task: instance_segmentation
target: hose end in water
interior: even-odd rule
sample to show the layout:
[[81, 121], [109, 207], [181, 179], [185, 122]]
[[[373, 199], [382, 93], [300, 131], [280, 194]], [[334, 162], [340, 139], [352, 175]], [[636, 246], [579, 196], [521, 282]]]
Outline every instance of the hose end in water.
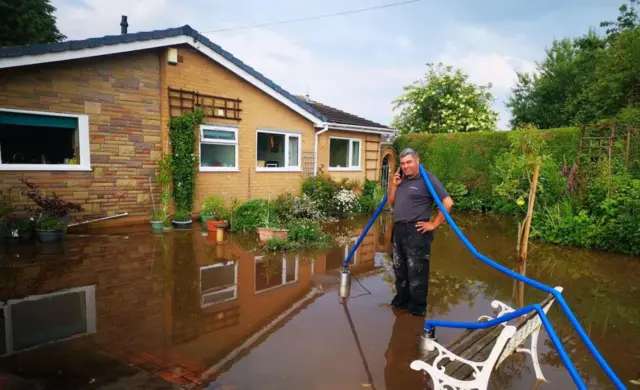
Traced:
[[347, 298], [350, 296], [351, 284], [351, 274], [349, 268], [345, 266], [341, 268], [339, 276], [339, 294], [340, 298]]
[[433, 350], [434, 349], [431, 345], [432, 342], [437, 342], [438, 340], [435, 334], [435, 328], [431, 328], [430, 330], [425, 330], [421, 336], [420, 343], [420, 349], [422, 353], [425, 353]]

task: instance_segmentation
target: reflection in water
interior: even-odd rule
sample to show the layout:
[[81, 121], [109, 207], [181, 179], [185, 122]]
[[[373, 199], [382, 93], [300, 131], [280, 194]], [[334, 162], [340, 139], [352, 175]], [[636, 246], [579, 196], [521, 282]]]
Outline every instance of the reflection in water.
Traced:
[[[371, 295], [354, 282], [348, 306], [350, 322], [337, 298], [335, 271], [340, 267], [366, 221], [348, 221], [332, 228], [343, 240], [323, 254], [261, 254], [253, 237], [230, 236], [226, 242], [216, 244], [215, 237], [203, 236], [196, 230], [156, 236], [130, 228], [128, 236], [72, 237], [60, 245], [1, 248], [0, 257], [0, 356], [0, 368], [20, 376], [38, 379], [46, 389], [60, 383], [76, 388], [93, 387], [132, 375], [128, 363], [177, 383], [207, 381], [243, 388], [358, 388], [367, 383], [378, 389], [422, 389], [431, 386], [427, 376], [408, 367], [416, 357], [422, 321], [387, 307], [393, 293], [389, 254], [390, 218], [386, 214], [365, 238], [351, 267]], [[548, 284], [564, 286], [564, 296], [609, 363], [624, 380], [636, 379], [640, 366], [640, 307], [640, 263], [627, 257], [533, 243], [527, 264], [516, 263], [514, 233], [502, 220], [479, 216], [468, 219], [458, 218], [468, 237], [480, 251], [513, 269]], [[510, 279], [471, 258], [450, 230], [441, 228], [433, 245], [427, 317], [470, 322], [491, 311], [490, 302], [496, 298], [516, 308], [543, 299], [545, 295]], [[553, 306], [549, 316], [589, 388], [609, 388], [609, 382], [574, 333], [561, 311]], [[535, 384], [534, 370], [524, 354], [515, 354], [504, 362], [492, 378], [492, 388], [529, 389]], [[549, 382], [540, 388], [571, 388], [573, 384], [544, 333], [538, 348], [543, 371]], [[453, 329], [438, 334], [444, 344], [459, 333]], [[381, 275], [370, 272], [379, 267], [386, 271]]]

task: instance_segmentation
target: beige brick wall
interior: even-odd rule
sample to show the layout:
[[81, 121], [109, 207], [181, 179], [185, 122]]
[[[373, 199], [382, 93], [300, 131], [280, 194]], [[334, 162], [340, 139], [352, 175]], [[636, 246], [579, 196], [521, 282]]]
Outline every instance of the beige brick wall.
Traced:
[[[312, 123], [295, 112], [205, 56], [186, 48], [180, 47], [177, 53], [184, 59], [175, 66], [167, 65], [166, 82], [167, 87], [183, 89], [216, 96], [241, 99], [241, 121], [218, 119], [205, 120], [205, 123], [224, 124], [238, 126], [239, 155], [239, 164], [240, 172], [200, 172], [198, 176], [196, 197], [193, 210], [198, 211], [200, 202], [206, 195], [217, 194], [229, 199], [236, 196], [241, 202], [251, 198], [267, 198], [271, 192], [272, 198], [283, 192], [298, 192], [302, 178], [302, 172], [256, 172], [256, 133], [258, 128], [266, 128], [296, 131], [302, 133], [302, 153], [313, 152], [315, 130]], [[165, 131], [168, 131], [169, 104], [167, 97], [168, 93], [165, 87], [162, 92], [163, 96], [162, 110], [166, 119], [163, 124]]]
[[[318, 136], [318, 166], [325, 174], [329, 174], [333, 179], [339, 181], [343, 179], [356, 180], [363, 184], [365, 179], [374, 180], [379, 180], [379, 168], [380, 170], [379, 150], [380, 136], [376, 134], [362, 133], [334, 130], [330, 130]], [[329, 168], [329, 146], [331, 137], [347, 138], [360, 140], [361, 154], [360, 169], [356, 170], [342, 171], [334, 171]]]
[[[0, 108], [8, 108], [57, 113], [88, 114], [92, 172], [32, 172], [0, 171], [0, 188], [13, 188], [17, 192], [23, 187], [19, 180], [22, 176], [35, 183], [47, 192], [54, 191], [65, 199], [80, 202], [88, 213], [111, 215], [126, 211], [134, 218], [147, 218], [152, 207], [149, 198], [148, 177], [154, 175], [157, 162], [161, 155], [160, 86], [160, 70], [158, 53], [148, 52], [33, 66], [6, 70], [0, 76]], [[32, 205], [27, 199], [21, 199], [20, 203]], [[126, 218], [127, 223], [133, 218]]]

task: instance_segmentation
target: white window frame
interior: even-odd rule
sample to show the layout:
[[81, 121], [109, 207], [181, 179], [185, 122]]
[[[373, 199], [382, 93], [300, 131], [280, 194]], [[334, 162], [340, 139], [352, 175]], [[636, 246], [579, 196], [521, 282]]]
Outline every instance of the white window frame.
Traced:
[[[81, 287], [65, 289], [48, 294], [34, 295], [21, 299], [8, 300], [7, 302], [0, 302], [0, 310], [4, 310], [5, 332], [5, 344], [6, 352], [2, 356], [8, 356], [16, 353], [20, 353], [40, 348], [45, 345], [61, 342], [85, 336], [91, 334], [95, 334], [97, 330], [96, 325], [95, 285], [90, 285]], [[11, 311], [11, 306], [27, 301], [35, 301], [43, 299], [47, 299], [59, 295], [63, 295], [78, 292], [85, 292], [85, 310], [86, 332], [74, 335], [66, 338], [50, 341], [21, 350], [15, 351], [13, 347], [13, 331]]]
[[[199, 283], [200, 305], [201, 309], [207, 308], [211, 306], [217, 305], [237, 299], [238, 293], [238, 261], [228, 261], [226, 262], [222, 262], [216, 263], [212, 265], [200, 267], [199, 272]], [[234, 265], [234, 281], [233, 286], [218, 290], [214, 292], [206, 293], [202, 293], [202, 271], [213, 268], [225, 267], [230, 265]], [[219, 301], [205, 304], [204, 300], [205, 296], [210, 295], [222, 293], [229, 291], [233, 291], [233, 297], [229, 298]]]
[[[238, 144], [239, 146], [238, 129], [235, 127], [217, 125], [200, 124], [199, 161], [199, 172], [239, 172], [239, 151]], [[235, 167], [202, 167], [202, 144], [219, 145], [231, 145], [235, 146]], [[204, 136], [204, 130], [217, 130], [219, 131], [234, 132], [235, 141], [225, 140], [216, 140], [206, 139]]]
[[293, 284], [298, 282], [299, 276], [299, 257], [300, 256], [296, 255], [294, 264], [295, 270], [294, 269], [295, 275], [294, 280], [287, 282], [286, 280], [287, 272], [287, 260], [284, 254], [281, 260], [282, 264], [282, 275], [281, 284], [261, 290], [257, 290], [257, 263], [266, 256], [260, 255], [262, 256], [254, 256], [254, 294], [258, 295], [289, 285]]
[[[351, 138], [331, 136], [329, 138], [329, 171], [362, 171], [361, 165], [362, 166], [361, 162], [363, 154], [362, 143], [361, 139], [357, 138]], [[331, 139], [341, 140], [345, 140], [349, 141], [348, 154], [347, 159], [348, 163], [348, 167], [330, 167], [331, 149]], [[358, 166], [352, 165], [352, 161], [353, 147], [354, 143], [359, 143], [359, 153]]]
[[[258, 129], [256, 133], [256, 144], [255, 167], [256, 172], [302, 172], [302, 134], [298, 133], [288, 132], [276, 130]], [[285, 167], [257, 167], [258, 157], [258, 135], [261, 133], [266, 134], [281, 135], [285, 135], [284, 147], [285, 145], [284, 155]], [[289, 139], [293, 137], [298, 139], [298, 166], [289, 166]]]
[[0, 146], [0, 171], [91, 171], [90, 155], [89, 116], [81, 113], [81, 115], [63, 113], [12, 109], [0, 108], [0, 112], [7, 112], [31, 115], [37, 115], [57, 117], [68, 117], [77, 119], [78, 126], [77, 130], [78, 134], [78, 145], [80, 153], [80, 164], [2, 164], [1, 145]]

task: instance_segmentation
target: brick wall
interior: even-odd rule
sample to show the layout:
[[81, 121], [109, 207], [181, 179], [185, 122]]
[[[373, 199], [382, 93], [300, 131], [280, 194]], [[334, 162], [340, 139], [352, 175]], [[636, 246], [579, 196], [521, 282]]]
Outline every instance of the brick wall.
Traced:
[[[279, 193], [289, 192], [298, 192], [303, 172], [256, 172], [256, 133], [258, 128], [280, 129], [302, 132], [302, 153], [314, 151], [315, 130], [312, 123], [295, 112], [205, 56], [190, 49], [180, 47], [177, 53], [184, 59], [175, 66], [166, 65], [166, 87], [195, 91], [205, 94], [223, 97], [241, 99], [241, 121], [218, 119], [205, 120], [206, 123], [238, 125], [239, 153], [239, 164], [240, 172], [200, 172], [198, 176], [196, 197], [193, 210], [198, 211], [200, 202], [205, 195], [217, 194], [229, 199], [236, 196], [241, 201], [258, 197], [267, 198], [270, 192], [274, 198]], [[162, 111], [166, 119], [163, 125], [167, 131], [169, 112], [166, 88], [162, 90], [163, 98]]]
[[21, 189], [19, 178], [23, 176], [47, 191], [54, 191], [63, 198], [81, 203], [89, 214], [111, 215], [126, 211], [134, 218], [147, 218], [151, 208], [149, 196], [148, 177], [155, 174], [155, 167], [161, 156], [160, 79], [160, 66], [158, 53], [153, 52], [129, 54], [10, 69], [0, 76], [0, 108], [8, 108], [57, 113], [88, 114], [91, 149], [91, 172], [28, 172], [0, 171], [0, 188]]
[[[338, 181], [344, 179], [356, 180], [363, 184], [365, 179], [372, 180], [379, 180], [379, 172], [380, 168], [379, 151], [380, 136], [376, 134], [350, 132], [333, 130], [329, 130], [318, 137], [318, 167], [321, 167], [324, 173], [328, 174], [334, 179]], [[337, 137], [355, 139], [360, 140], [360, 169], [349, 171], [333, 171], [329, 169], [329, 163], [330, 137]]]

